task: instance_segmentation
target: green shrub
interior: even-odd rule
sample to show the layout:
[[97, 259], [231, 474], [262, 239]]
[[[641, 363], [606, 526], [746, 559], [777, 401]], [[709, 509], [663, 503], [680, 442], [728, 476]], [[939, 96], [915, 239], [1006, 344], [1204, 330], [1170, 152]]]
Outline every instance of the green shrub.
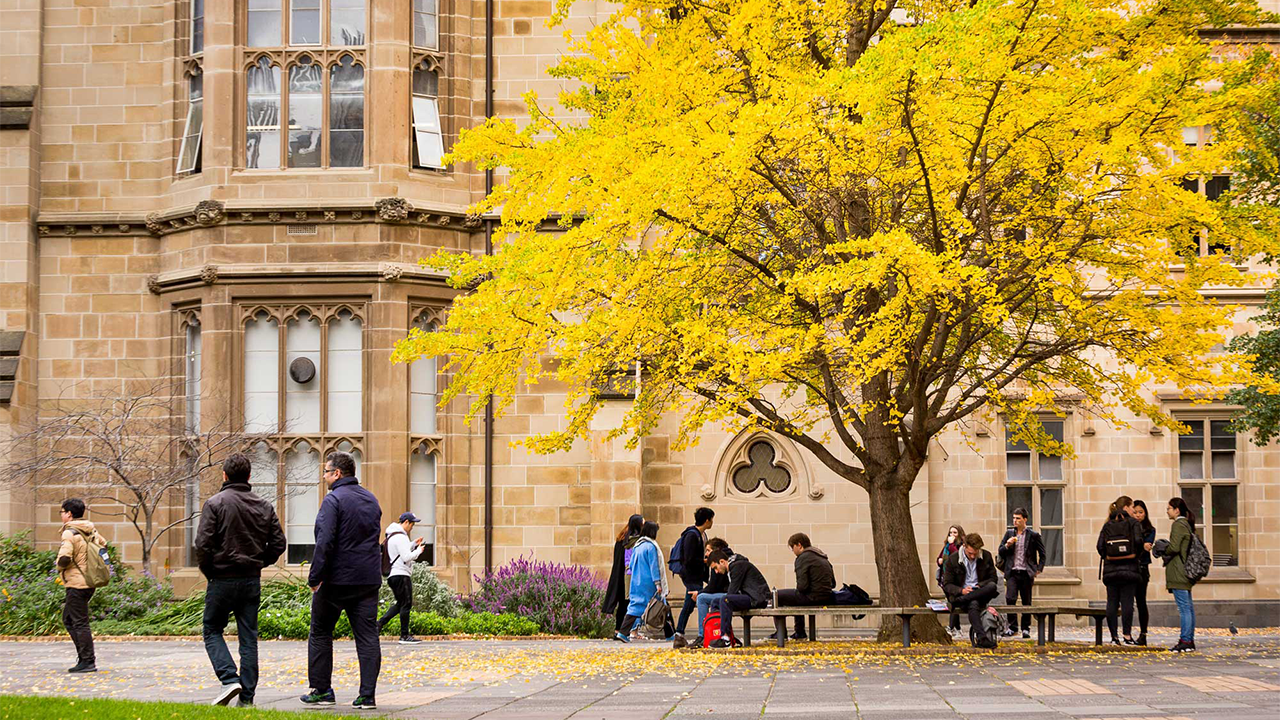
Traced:
[[[421, 563], [415, 563], [410, 571], [413, 585], [413, 610], [423, 612], [432, 612], [444, 617], [455, 617], [462, 609], [457, 594], [426, 565]], [[395, 600], [388, 584], [384, 583], [380, 589], [379, 606], [384, 610]]]

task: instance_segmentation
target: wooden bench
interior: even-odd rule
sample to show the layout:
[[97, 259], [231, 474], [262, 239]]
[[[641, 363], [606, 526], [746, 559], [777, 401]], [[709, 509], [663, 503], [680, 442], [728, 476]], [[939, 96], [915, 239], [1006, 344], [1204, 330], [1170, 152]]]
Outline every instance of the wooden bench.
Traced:
[[[907, 648], [911, 646], [910, 631], [911, 619], [918, 615], [949, 614], [951, 610], [934, 610], [927, 607], [882, 607], [874, 606], [790, 606], [755, 609], [734, 613], [743, 619], [743, 644], [750, 647], [752, 640], [751, 620], [755, 617], [771, 617], [774, 621], [777, 646], [781, 648], [785, 647], [787, 637], [786, 618], [794, 616], [807, 617], [808, 635], [810, 640], [817, 640], [816, 620], [818, 616], [853, 615], [889, 615], [899, 617], [902, 623], [902, 647]], [[1037, 647], [1056, 640], [1056, 616], [1061, 614], [1092, 618], [1095, 624], [1095, 645], [1102, 645], [1102, 623], [1105, 618], [1105, 610], [1096, 608], [1034, 604], [1030, 606], [992, 605], [988, 606], [1003, 614], [1015, 613], [1033, 615], [1037, 624]]]

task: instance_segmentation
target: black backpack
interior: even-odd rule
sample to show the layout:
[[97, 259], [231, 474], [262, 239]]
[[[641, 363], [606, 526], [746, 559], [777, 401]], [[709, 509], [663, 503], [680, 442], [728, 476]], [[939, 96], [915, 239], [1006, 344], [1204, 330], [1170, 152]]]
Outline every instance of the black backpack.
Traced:
[[[850, 585], [846, 583], [838, 590], [833, 595], [832, 604], [844, 606], [872, 605], [872, 600], [869, 594], [858, 585]], [[854, 620], [862, 619], [866, 615], [856, 614], [852, 616]]]
[[[389, 556], [388, 543], [389, 539], [392, 535], [401, 534], [405, 534], [403, 531], [391, 533], [385, 537], [383, 542], [380, 544], [381, 566], [381, 573], [384, 578], [389, 577], [394, 560]], [[399, 558], [398, 554], [395, 559]]]
[[690, 526], [682, 532], [680, 537], [673, 546], [669, 554], [668, 565], [670, 572], [674, 575], [681, 575], [684, 569], [683, 564], [683, 558], [681, 552], [683, 545], [683, 538], [690, 532], [700, 533], [695, 526]]
[[1124, 519], [1114, 519], [1107, 522], [1103, 529], [1104, 555], [1106, 560], [1112, 562], [1137, 559], [1136, 546], [1133, 536], [1131, 523]]

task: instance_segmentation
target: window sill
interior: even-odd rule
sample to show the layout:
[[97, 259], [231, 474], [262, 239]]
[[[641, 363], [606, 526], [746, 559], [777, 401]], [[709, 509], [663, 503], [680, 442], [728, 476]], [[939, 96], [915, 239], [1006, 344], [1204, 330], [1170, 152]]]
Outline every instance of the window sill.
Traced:
[[1216, 566], [1211, 568], [1209, 573], [1199, 582], [1204, 583], [1219, 583], [1223, 584], [1238, 583], [1252, 583], [1256, 582], [1256, 578], [1249, 572], [1245, 568], [1237, 566]]
[[1044, 570], [1036, 577], [1035, 582], [1038, 585], [1053, 585], [1057, 586], [1074, 585], [1078, 585], [1082, 584], [1082, 580], [1073, 573], [1065, 568], [1061, 567], [1049, 567]]

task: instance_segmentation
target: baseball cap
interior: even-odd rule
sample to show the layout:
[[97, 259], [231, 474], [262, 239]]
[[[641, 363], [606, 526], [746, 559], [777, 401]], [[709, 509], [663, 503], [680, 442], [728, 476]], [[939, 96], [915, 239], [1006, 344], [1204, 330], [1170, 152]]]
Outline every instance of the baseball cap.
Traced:
[[399, 518], [398, 522], [402, 523], [407, 522], [411, 522], [416, 523], [421, 522], [421, 518], [417, 517], [414, 513], [410, 512], [404, 512]]

